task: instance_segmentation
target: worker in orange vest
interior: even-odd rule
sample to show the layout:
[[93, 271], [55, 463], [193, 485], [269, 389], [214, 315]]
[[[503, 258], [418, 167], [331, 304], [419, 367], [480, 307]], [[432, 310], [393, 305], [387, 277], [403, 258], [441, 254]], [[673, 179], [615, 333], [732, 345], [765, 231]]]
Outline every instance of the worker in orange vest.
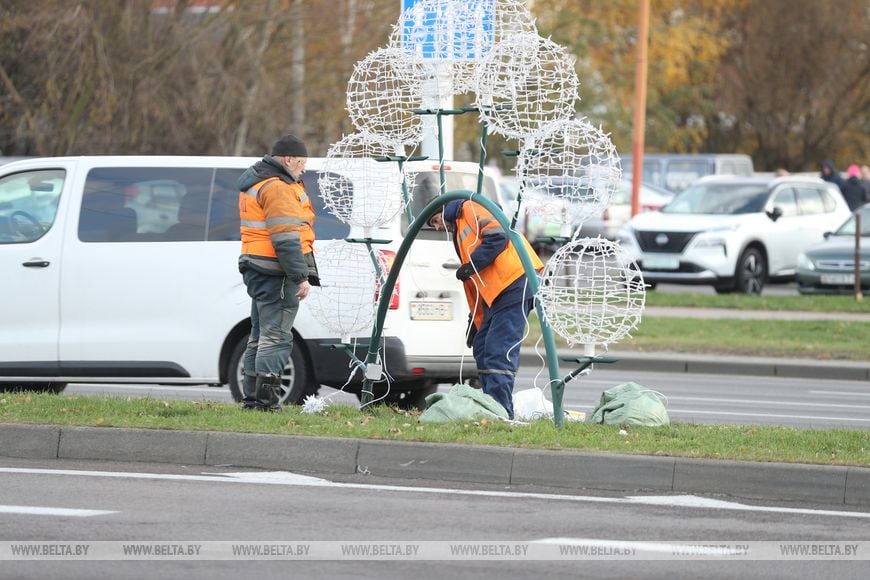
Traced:
[[243, 360], [244, 375], [242, 408], [281, 412], [279, 401], [282, 373], [293, 347], [292, 328], [300, 302], [308, 296], [311, 285], [320, 285], [313, 250], [315, 213], [303, 185], [302, 179], [308, 154], [304, 142], [293, 135], [285, 135], [274, 143], [271, 152], [244, 172], [238, 181], [242, 247], [238, 263], [248, 292], [252, 299], [250, 336]]
[[[466, 344], [472, 346], [482, 390], [501, 404], [513, 420], [512, 390], [519, 363], [519, 348], [523, 337], [528, 314], [533, 307], [534, 301], [521, 260], [500, 223], [481, 205], [470, 200], [455, 200], [446, 204], [442, 212], [434, 214], [428, 221], [429, 225], [439, 231], [450, 231], [461, 264], [456, 273], [457, 279], [463, 282], [470, 313]], [[543, 268], [543, 264], [524, 237], [520, 235], [535, 268], [539, 273]]]

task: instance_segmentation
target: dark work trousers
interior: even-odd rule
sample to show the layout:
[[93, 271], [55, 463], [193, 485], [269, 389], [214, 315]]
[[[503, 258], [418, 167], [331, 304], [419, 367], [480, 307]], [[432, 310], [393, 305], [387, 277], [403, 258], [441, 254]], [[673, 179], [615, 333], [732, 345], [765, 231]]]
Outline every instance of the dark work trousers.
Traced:
[[481, 327], [473, 339], [473, 351], [483, 392], [491, 396], [506, 409], [510, 418], [514, 418], [512, 394], [515, 377], [519, 366], [520, 343], [523, 337], [528, 314], [534, 306], [533, 297], [524, 276], [507, 288], [495, 299], [490, 307], [483, 303], [484, 315]]
[[244, 356], [243, 367], [247, 375], [266, 375], [281, 376], [292, 349], [292, 329], [299, 306], [299, 301], [296, 295], [298, 285], [285, 276], [268, 275], [249, 269], [244, 272], [243, 277], [248, 293], [252, 297], [251, 320], [251, 332]]

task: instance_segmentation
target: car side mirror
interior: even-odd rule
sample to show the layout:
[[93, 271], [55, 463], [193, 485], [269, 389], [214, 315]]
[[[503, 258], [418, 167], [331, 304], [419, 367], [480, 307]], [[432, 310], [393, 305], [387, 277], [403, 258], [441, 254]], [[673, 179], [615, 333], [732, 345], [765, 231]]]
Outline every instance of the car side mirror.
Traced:
[[824, 239], [828, 239], [832, 234], [834, 232], [826, 231], [828, 232], [824, 232], [823, 235]]
[[777, 221], [783, 214], [782, 210], [779, 206], [775, 206], [771, 211], [767, 212], [767, 214], [772, 221]]

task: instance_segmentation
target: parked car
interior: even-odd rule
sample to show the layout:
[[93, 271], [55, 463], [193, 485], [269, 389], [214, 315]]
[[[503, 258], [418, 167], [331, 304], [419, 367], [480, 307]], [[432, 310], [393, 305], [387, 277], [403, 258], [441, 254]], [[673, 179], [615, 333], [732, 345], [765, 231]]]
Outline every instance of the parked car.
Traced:
[[718, 293], [737, 292], [759, 294], [768, 281], [784, 281], [794, 278], [798, 253], [824, 239], [824, 233], [832, 230], [849, 216], [849, 209], [836, 187], [817, 178], [786, 177], [774, 178], [710, 176], [702, 179], [676, 197], [658, 212], [641, 213], [633, 218], [620, 230], [619, 239], [624, 249], [637, 260], [645, 280], [653, 285], [659, 282], [712, 285]]
[[798, 290], [801, 294], [853, 294], [855, 289], [855, 254], [856, 214], [860, 214], [859, 259], [860, 282], [862, 293], [870, 293], [870, 204], [865, 204], [859, 208], [836, 230], [826, 237], [825, 241], [808, 248], [798, 256], [796, 279]]
[[[228, 385], [234, 397], [240, 398], [241, 359], [250, 329], [250, 301], [236, 265], [240, 247], [237, 178], [257, 158], [215, 157], [132, 156], [39, 158], [7, 164], [0, 167], [0, 269], [5, 273], [0, 313], [0, 389], [20, 386], [58, 391], [71, 382], [187, 384]], [[442, 237], [415, 240], [398, 280], [384, 325], [381, 361], [391, 380], [388, 400], [414, 407], [441, 382], [476, 376], [475, 364], [461, 363], [470, 353], [462, 341], [469, 308], [453, 273], [459, 264], [451, 243]], [[342, 348], [323, 348], [341, 342], [334, 332], [319, 323], [303, 300], [294, 327], [294, 348], [284, 374], [282, 402], [297, 402], [323, 385], [343, 387], [351, 374], [350, 360]], [[316, 248], [337, 239], [362, 236], [362, 232], [347, 226], [326, 210], [318, 186], [323, 159], [310, 158], [303, 180], [316, 212]], [[403, 220], [399, 217], [373, 232], [372, 238], [391, 242], [374, 246], [385, 264], [390, 262], [404, 237]], [[445, 171], [450, 184], [476, 183], [477, 164], [452, 162]], [[438, 170], [423, 161], [407, 164], [420, 183], [438, 179]], [[362, 381], [358, 372], [346, 389], [358, 393]], [[367, 333], [354, 353], [365, 359]], [[386, 391], [385, 382], [374, 387]]]
[[[522, 212], [523, 219], [518, 222], [523, 233], [534, 246], [548, 243], [550, 238], [559, 237], [564, 234], [561, 224], [553, 218], [564, 203], [557, 200], [561, 191], [557, 185], [550, 195], [539, 189], [533, 188], [523, 191]], [[621, 179], [606, 208], [599, 212], [585, 219], [575, 219], [570, 227], [570, 235], [574, 234], [579, 227], [582, 236], [593, 237], [599, 236], [616, 240], [620, 228], [631, 216], [631, 180]], [[674, 194], [653, 186], [641, 185], [640, 194], [641, 211], [656, 211], [668, 203]], [[567, 213], [582, 216], [589, 214], [579, 206], [584, 202], [568, 202], [577, 205], [576, 209], [566, 209]]]
[[[711, 153], [689, 154], [650, 153], [643, 156], [643, 183], [659, 187], [675, 193], [681, 192], [702, 177], [712, 175], [753, 176], [754, 169], [751, 157], [743, 154], [715, 154]], [[623, 170], [630, 174], [632, 165], [632, 155], [625, 155], [620, 157]]]

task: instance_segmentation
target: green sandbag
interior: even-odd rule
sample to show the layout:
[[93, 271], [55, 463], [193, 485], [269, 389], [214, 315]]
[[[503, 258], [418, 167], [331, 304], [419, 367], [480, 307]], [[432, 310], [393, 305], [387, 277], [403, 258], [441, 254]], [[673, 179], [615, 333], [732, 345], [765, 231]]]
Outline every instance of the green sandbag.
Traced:
[[420, 422], [444, 422], [465, 420], [494, 419], [508, 419], [508, 413], [495, 399], [479, 390], [464, 384], [456, 384], [446, 393], [439, 392], [431, 394], [426, 397], [427, 409], [420, 415]]
[[592, 413], [587, 416], [587, 422], [618, 425], [646, 426], [661, 426], [669, 424], [669, 418], [665, 408], [657, 393], [633, 382], [628, 382], [609, 389], [603, 392], [599, 403]]

